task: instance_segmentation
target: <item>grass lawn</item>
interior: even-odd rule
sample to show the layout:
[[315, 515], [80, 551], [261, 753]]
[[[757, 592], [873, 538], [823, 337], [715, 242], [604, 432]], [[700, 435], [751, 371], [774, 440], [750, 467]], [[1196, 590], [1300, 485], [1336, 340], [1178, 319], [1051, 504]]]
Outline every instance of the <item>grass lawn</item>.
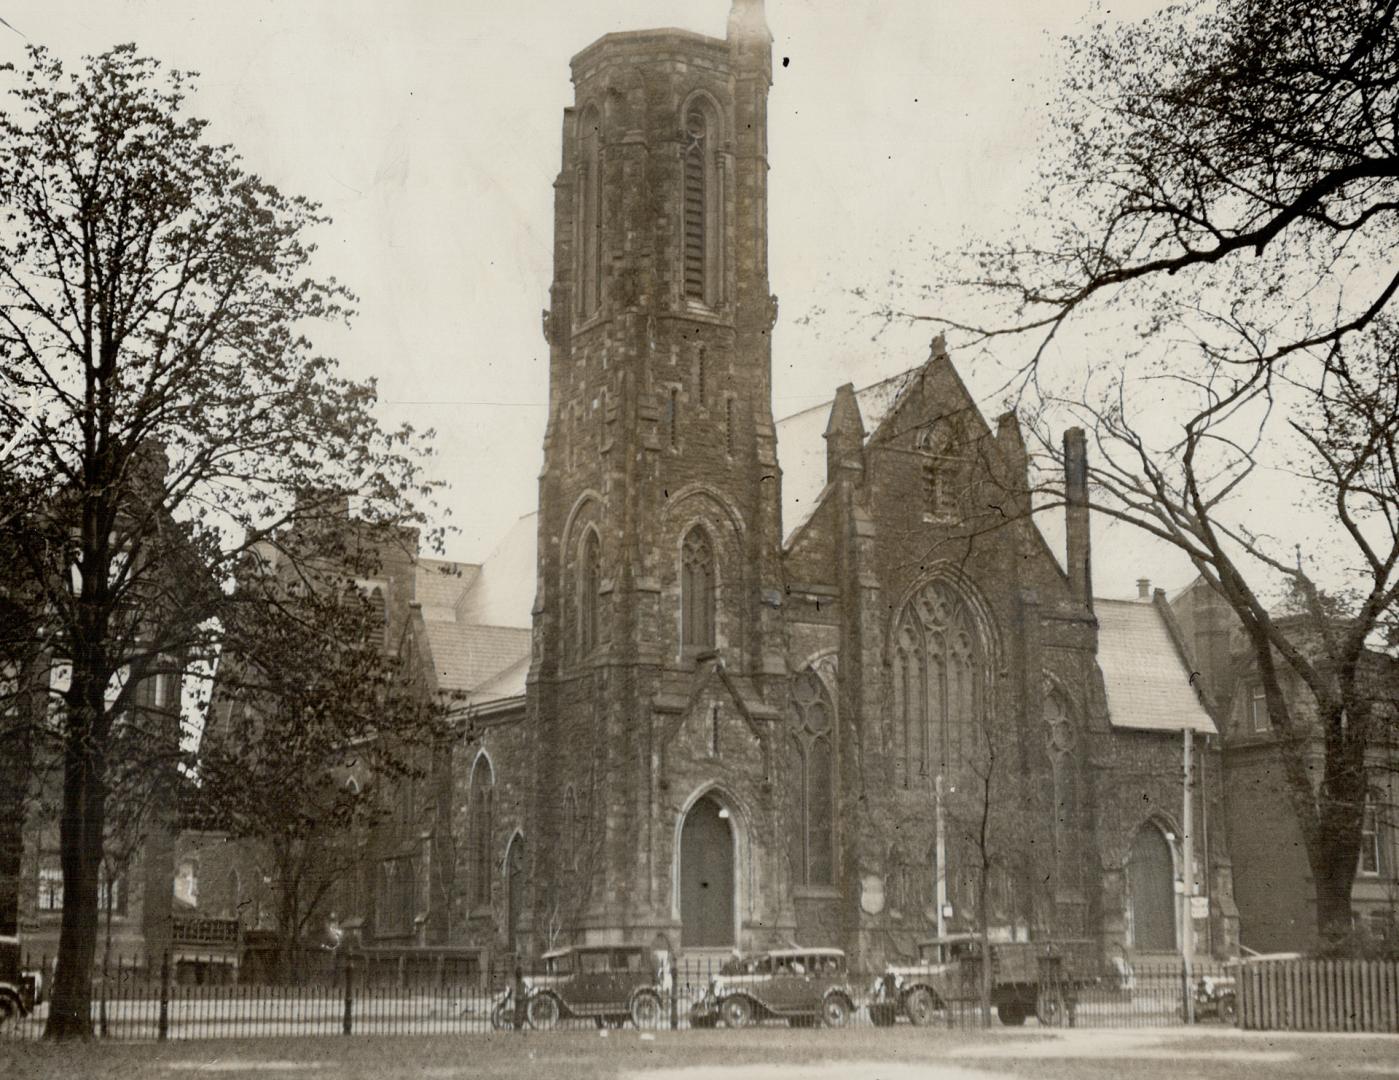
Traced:
[[777, 1029], [730, 1032], [661, 1032], [648, 1039], [634, 1031], [544, 1034], [398, 1038], [369, 1036], [150, 1043], [96, 1043], [73, 1047], [0, 1042], [0, 1077], [22, 1080], [152, 1080], [219, 1077], [304, 1078], [471, 1080], [524, 1077], [554, 1080], [717, 1078], [721, 1080], [845, 1080], [977, 1080], [1006, 1077], [1046, 1080], [1075, 1077], [1186, 1080], [1193, 1077], [1271, 1080], [1290, 1078], [1399, 1076], [1399, 1038], [1358, 1036], [1276, 1036], [1231, 1032], [1075, 1031], [1060, 1033], [1005, 1032], [971, 1033], [919, 1030], [786, 1031]]

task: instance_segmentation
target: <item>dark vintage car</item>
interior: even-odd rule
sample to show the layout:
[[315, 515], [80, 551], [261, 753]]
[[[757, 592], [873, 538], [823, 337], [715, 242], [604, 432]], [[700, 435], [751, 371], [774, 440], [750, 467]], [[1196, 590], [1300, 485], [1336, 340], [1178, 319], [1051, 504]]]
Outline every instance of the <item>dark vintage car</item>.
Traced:
[[36, 1001], [38, 980], [35, 973], [20, 971], [20, 940], [13, 936], [0, 936], [0, 1024], [24, 1017], [32, 1011]]
[[[568, 1018], [593, 1018], [599, 1026], [620, 1026], [628, 1020], [641, 1029], [661, 1026], [669, 990], [670, 973], [664, 955], [639, 944], [567, 948], [551, 951], [541, 957], [542, 973], [524, 978], [526, 1017], [531, 1026], [545, 1030]], [[513, 1018], [513, 995], [508, 991], [496, 1005], [492, 1019], [496, 1027], [509, 1027]]]
[[[1100, 978], [1096, 942], [1051, 939], [1047, 941], [990, 942], [990, 997], [1003, 1025], [1017, 1026], [1033, 1015], [1045, 1026], [1060, 1026], [1070, 1018], [1078, 989]], [[980, 995], [982, 943], [978, 935], [960, 933], [920, 943], [918, 964], [890, 966], [873, 988], [868, 1011], [877, 1026], [889, 1026], [902, 1011], [916, 1026], [930, 1023], [949, 1002], [972, 1002]]]
[[843, 1027], [854, 1013], [856, 997], [848, 981], [845, 953], [835, 948], [790, 948], [769, 951], [754, 960], [736, 965], [712, 979], [706, 995], [691, 1008], [691, 1027], [713, 1027], [720, 1021], [732, 1028], [741, 1028], [765, 1019], [785, 1019], [793, 1026], [814, 1026], [820, 1022], [832, 1027]]

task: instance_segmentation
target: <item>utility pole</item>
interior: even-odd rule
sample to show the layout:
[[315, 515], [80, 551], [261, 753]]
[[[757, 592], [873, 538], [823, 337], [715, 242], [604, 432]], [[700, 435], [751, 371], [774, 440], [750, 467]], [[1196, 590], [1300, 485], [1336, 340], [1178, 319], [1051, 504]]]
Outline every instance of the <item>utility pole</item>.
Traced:
[[1192, 753], [1193, 749], [1193, 731], [1188, 725], [1184, 731], [1183, 771], [1182, 850], [1183, 865], [1181, 937], [1186, 1023], [1195, 1023], [1195, 1006], [1193, 973], [1194, 952], [1193, 902], [1195, 885], [1192, 823], [1193, 783]]

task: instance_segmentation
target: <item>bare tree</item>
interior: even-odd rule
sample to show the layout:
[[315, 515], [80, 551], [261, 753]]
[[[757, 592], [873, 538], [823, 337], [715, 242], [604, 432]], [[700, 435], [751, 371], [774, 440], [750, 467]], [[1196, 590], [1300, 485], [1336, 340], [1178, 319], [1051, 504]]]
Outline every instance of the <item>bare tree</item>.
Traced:
[[302, 334], [314, 321], [345, 318], [350, 298], [341, 285], [308, 276], [314, 250], [303, 234], [325, 222], [314, 203], [285, 195], [245, 170], [232, 148], [206, 143], [203, 123], [183, 113], [190, 75], [171, 71], [121, 45], [71, 73], [43, 49], [31, 47], [27, 69], [9, 73], [10, 107], [0, 114], [0, 204], [7, 222], [0, 236], [0, 446], [11, 447], [0, 497], [18, 491], [28, 502], [0, 506], [2, 543], [15, 553], [9, 575], [34, 591], [45, 620], [45, 654], [71, 663], [71, 683], [60, 695], [56, 727], [64, 763], [60, 839], [65, 902], [48, 1037], [88, 1037], [101, 859], [114, 754], [150, 753], [157, 767], [168, 755], [167, 732], [117, 745], [118, 723], [163, 656], [211, 663], [218, 653], [234, 568], [245, 552], [292, 521], [325, 515], [328, 501], [294, 498], [296, 491], [335, 489], [363, 496], [365, 519], [394, 526], [418, 520], [409, 501], [429, 494], [416, 469], [420, 443], [410, 430], [385, 432], [374, 419], [375, 388], [345, 380]]

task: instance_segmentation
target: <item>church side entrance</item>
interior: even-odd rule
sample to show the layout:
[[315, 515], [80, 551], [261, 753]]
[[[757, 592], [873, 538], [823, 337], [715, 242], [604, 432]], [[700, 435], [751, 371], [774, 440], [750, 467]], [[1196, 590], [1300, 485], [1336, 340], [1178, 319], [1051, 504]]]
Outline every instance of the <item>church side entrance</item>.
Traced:
[[1176, 947], [1175, 903], [1173, 858], [1169, 844], [1160, 829], [1148, 823], [1138, 831], [1132, 846], [1128, 870], [1128, 878], [1134, 946], [1140, 952], [1173, 952]]
[[680, 905], [683, 945], [687, 948], [730, 947], [734, 946], [734, 842], [727, 811], [713, 798], [705, 797], [697, 801], [688, 814], [682, 827], [680, 859]]

